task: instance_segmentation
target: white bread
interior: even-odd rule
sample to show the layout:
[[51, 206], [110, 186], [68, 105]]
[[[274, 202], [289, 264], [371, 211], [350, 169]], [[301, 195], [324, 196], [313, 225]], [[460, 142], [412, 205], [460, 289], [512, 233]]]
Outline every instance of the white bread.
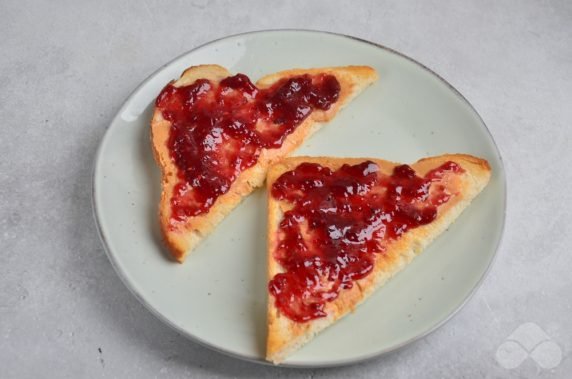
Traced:
[[[232, 184], [229, 191], [218, 198], [208, 212], [189, 218], [174, 230], [169, 226], [171, 215], [171, 201], [174, 187], [178, 183], [177, 168], [171, 158], [167, 146], [171, 123], [163, 118], [161, 110], [156, 107], [151, 123], [151, 137], [155, 158], [162, 171], [162, 193], [159, 210], [160, 225], [164, 239], [174, 259], [181, 263], [190, 251], [206, 236], [214, 229], [217, 224], [249, 194], [256, 188], [263, 185], [268, 167], [280, 160], [295, 149], [324, 123], [332, 119], [343, 107], [368, 86], [378, 79], [375, 69], [365, 66], [347, 66], [341, 67], [306, 69], [294, 69], [265, 76], [256, 83], [257, 88], [268, 88], [281, 79], [306, 74], [314, 75], [323, 73], [334, 75], [340, 84], [339, 98], [327, 111], [315, 110], [286, 138], [282, 146], [276, 149], [264, 149], [255, 165], [242, 172]], [[176, 87], [190, 85], [198, 79], [206, 79], [216, 83], [233, 74], [219, 65], [201, 65], [186, 69], [179, 79], [172, 84]]]
[[[315, 337], [317, 333], [331, 325], [354, 309], [395, 274], [402, 269], [431, 242], [447, 228], [482, 190], [488, 183], [491, 171], [487, 161], [470, 155], [454, 154], [422, 159], [410, 166], [421, 176], [448, 161], [453, 161], [462, 167], [465, 171], [456, 182], [455, 189], [459, 193], [439, 207], [437, 217], [433, 222], [408, 231], [399, 238], [388, 245], [385, 253], [377, 254], [373, 271], [366, 277], [357, 281], [351, 289], [341, 291], [337, 299], [326, 304], [325, 309], [328, 316], [301, 323], [293, 321], [280, 312], [276, 306], [274, 297], [269, 293], [268, 310], [268, 334], [266, 359], [275, 363], [280, 363], [290, 354]], [[282, 174], [293, 169], [303, 162], [317, 163], [335, 170], [344, 164], [357, 164], [370, 159], [379, 166], [382, 173], [390, 175], [397, 163], [371, 158], [359, 158], [292, 157], [287, 158], [269, 169], [267, 180], [268, 196], [268, 274], [269, 280], [279, 273], [284, 272], [284, 268], [272, 257], [277, 245], [277, 229], [284, 213], [291, 205], [273, 198], [271, 194], [272, 185]]]

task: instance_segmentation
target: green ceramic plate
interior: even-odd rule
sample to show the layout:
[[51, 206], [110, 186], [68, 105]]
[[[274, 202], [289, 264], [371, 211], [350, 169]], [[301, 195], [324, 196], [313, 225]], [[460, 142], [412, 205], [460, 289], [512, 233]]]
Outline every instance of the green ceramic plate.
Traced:
[[264, 362], [266, 301], [265, 196], [261, 189], [244, 201], [180, 266], [166, 259], [158, 228], [157, 207], [160, 191], [159, 171], [153, 160], [149, 139], [149, 123], [154, 99], [165, 84], [191, 65], [215, 63], [225, 66], [232, 72], [242, 72], [255, 79], [269, 73], [291, 68], [348, 65], [371, 65], [380, 72], [380, 80], [349, 105], [339, 116], [304, 145], [296, 154], [356, 157], [377, 157], [400, 162], [413, 162], [424, 156], [461, 152], [487, 158], [494, 172], [490, 184], [449, 230], [409, 266], [353, 313], [324, 332], [286, 361], [285, 365], [313, 367], [340, 365], [367, 359], [394, 350], [426, 335], [449, 319], [467, 300], [485, 277], [497, 250], [504, 225], [506, 197], [505, 177], [499, 152], [482, 119], [462, 95], [429, 69], [402, 54], [375, 44], [346, 36], [319, 32], [290, 30], [256, 32], [224, 38], [197, 48], [167, 64], [140, 85], [127, 100], [110, 126], [101, 144], [95, 165], [93, 199], [99, 230], [110, 259], [121, 278], [139, 300], [163, 321], [191, 339], [219, 351], [248, 360]]

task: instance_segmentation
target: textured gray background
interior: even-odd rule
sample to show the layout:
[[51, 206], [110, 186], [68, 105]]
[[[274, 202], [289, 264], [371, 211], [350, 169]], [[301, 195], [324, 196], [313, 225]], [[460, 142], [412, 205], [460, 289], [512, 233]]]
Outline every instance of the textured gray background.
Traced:
[[[0, 351], [0, 378], [31, 377], [254, 377], [258, 376], [357, 377], [564, 377], [572, 372], [572, 243], [571, 224], [572, 150], [572, 1], [425, 1], [421, 2], [353, 1], [186, 1], [161, 4], [157, 1], [60, 1], [30, 2], [1, 0], [0, 5]], [[494, 267], [478, 293], [456, 317], [432, 335], [400, 351], [360, 365], [327, 370], [296, 370], [265, 367], [229, 358], [195, 345], [165, 326], [141, 306], [120, 281], [109, 264], [97, 236], [90, 208], [90, 174], [96, 148], [109, 122], [128, 94], [149, 74], [174, 57], [198, 45], [229, 34], [268, 28], [310, 28], [346, 33], [381, 43], [414, 57], [442, 75], [468, 98], [486, 121], [504, 156], [510, 193], [505, 238]], [[515, 370], [504, 369], [495, 359], [496, 350], [513, 330], [528, 321], [541, 327], [564, 354], [557, 368], [545, 371], [530, 358]]]

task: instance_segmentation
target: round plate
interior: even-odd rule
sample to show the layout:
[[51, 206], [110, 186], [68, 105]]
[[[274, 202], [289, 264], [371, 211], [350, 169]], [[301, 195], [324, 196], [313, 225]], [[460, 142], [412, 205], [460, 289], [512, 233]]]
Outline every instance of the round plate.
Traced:
[[426, 156], [460, 152], [487, 158], [494, 172], [490, 184], [449, 230], [437, 240], [405, 270], [393, 279], [353, 313], [325, 331], [287, 360], [284, 365], [313, 367], [347, 364], [389, 352], [425, 335], [443, 323], [462, 306], [483, 279], [495, 255], [503, 231], [505, 204], [505, 179], [500, 155], [483, 121], [467, 101], [451, 86], [424, 66], [390, 49], [350, 37], [320, 32], [290, 30], [257, 32], [233, 36], [206, 44], [172, 61], [143, 82], [128, 99], [112, 122], [101, 143], [95, 165], [93, 192], [94, 208], [100, 234], [110, 259], [121, 278], [140, 301], [161, 319], [184, 335], [211, 348], [240, 358], [264, 362], [266, 330], [266, 207], [264, 190], [257, 190], [223, 221], [209, 237], [180, 265], [169, 260], [159, 233], [157, 211], [160, 194], [160, 175], [152, 154], [149, 133], [153, 101], [165, 84], [178, 77], [187, 66], [215, 63], [248, 75], [254, 80], [266, 74], [291, 68], [354, 65], [370, 65], [380, 73], [380, 80], [364, 92], [299, 150], [296, 154], [350, 157], [377, 157], [399, 162], [412, 162]]

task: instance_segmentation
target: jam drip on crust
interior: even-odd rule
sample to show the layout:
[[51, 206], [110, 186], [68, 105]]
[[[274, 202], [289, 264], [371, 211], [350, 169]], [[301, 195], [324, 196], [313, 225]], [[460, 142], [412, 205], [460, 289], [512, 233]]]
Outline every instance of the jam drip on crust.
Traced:
[[164, 118], [172, 123], [167, 144], [171, 157], [178, 169], [179, 182], [175, 186], [171, 204], [172, 208], [171, 224], [208, 212], [218, 197], [226, 193], [241, 172], [255, 165], [262, 149], [280, 148], [286, 137], [290, 134], [315, 110], [327, 111], [338, 99], [341, 85], [333, 75], [303, 75], [283, 79], [267, 89], [259, 89], [244, 74], [237, 74], [215, 83], [202, 78], [187, 86], [175, 87], [172, 83], [166, 86], [155, 101]]
[[269, 283], [269, 291], [274, 296], [276, 305], [285, 316], [299, 323], [326, 316], [325, 305], [338, 297], [340, 291], [352, 288], [355, 281], [364, 278], [373, 271], [376, 255], [384, 253], [389, 242], [397, 239], [409, 230], [432, 222], [437, 216], [439, 206], [447, 202], [454, 194], [449, 193], [444, 184], [450, 175], [462, 173], [463, 169], [454, 162], [448, 162], [419, 178], [409, 165], [396, 166], [391, 175], [383, 175], [376, 164], [370, 161], [354, 165], [344, 165], [335, 171], [315, 163], [302, 163], [293, 170], [283, 174], [272, 184], [271, 197], [289, 204], [277, 231], [277, 246], [273, 255], [286, 271], [274, 276]]

